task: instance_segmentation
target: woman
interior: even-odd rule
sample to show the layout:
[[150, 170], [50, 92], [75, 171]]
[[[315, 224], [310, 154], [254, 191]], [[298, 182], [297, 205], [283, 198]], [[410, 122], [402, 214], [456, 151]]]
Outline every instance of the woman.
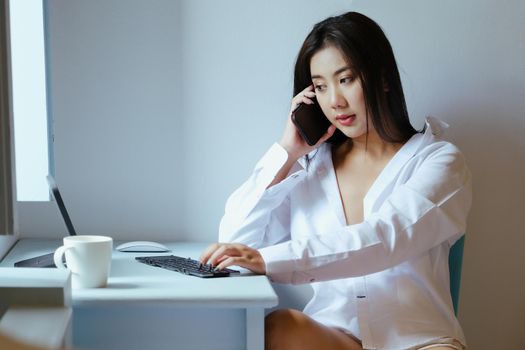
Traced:
[[[470, 175], [459, 149], [440, 138], [447, 124], [428, 117], [424, 132], [417, 132], [410, 124], [398, 71], [390, 44], [379, 26], [362, 14], [351, 12], [340, 16], [328, 18], [315, 26], [304, 42], [296, 61], [294, 86], [295, 94], [282, 138], [259, 161], [252, 175], [228, 200], [220, 228], [220, 242], [209, 247], [200, 259], [221, 268], [237, 265], [268, 276], [277, 283], [311, 283], [315, 294], [303, 311], [278, 310], [266, 317], [266, 347], [273, 349], [465, 349], [465, 338], [454, 313], [449, 290], [448, 249], [465, 231], [467, 214], [471, 203]], [[305, 143], [291, 120], [292, 113], [300, 103], [312, 104], [314, 96], [331, 125], [315, 147]]]

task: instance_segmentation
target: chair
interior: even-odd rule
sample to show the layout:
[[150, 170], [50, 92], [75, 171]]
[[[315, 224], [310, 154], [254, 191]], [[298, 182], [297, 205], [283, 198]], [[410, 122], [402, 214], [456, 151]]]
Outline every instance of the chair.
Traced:
[[449, 262], [450, 284], [450, 289], [454, 310], [457, 317], [458, 309], [461, 276], [463, 255], [465, 238], [465, 235], [464, 235], [459, 239], [451, 246], [449, 254]]

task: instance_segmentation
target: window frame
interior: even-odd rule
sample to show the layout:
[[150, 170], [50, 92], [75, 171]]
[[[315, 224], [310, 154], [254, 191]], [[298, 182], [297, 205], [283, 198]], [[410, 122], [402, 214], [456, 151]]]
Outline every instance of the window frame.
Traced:
[[[13, 145], [13, 118], [11, 102], [11, 86], [10, 51], [9, 30], [10, 26], [9, 15], [9, 3], [4, 1], [0, 3], [0, 39], [0, 235], [12, 235], [15, 233], [16, 221], [16, 216], [15, 201], [16, 195]], [[2, 255], [2, 243], [0, 240], [0, 258]]]

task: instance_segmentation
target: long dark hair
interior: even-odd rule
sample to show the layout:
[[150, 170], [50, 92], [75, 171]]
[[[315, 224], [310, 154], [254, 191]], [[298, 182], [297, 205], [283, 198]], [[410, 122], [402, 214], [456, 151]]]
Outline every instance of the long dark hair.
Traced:
[[[380, 137], [387, 142], [404, 142], [417, 132], [413, 127], [410, 122], [399, 74], [392, 48], [380, 26], [375, 22], [366, 16], [356, 12], [349, 12], [339, 16], [330, 17], [315, 25], [306, 38], [300, 50], [295, 64], [294, 81], [294, 97], [312, 83], [310, 68], [310, 61], [314, 54], [328, 46], [333, 46], [340, 50], [343, 55], [352, 66], [361, 83], [366, 104], [366, 111]], [[341, 131], [337, 130], [328, 142], [338, 144], [348, 139]]]

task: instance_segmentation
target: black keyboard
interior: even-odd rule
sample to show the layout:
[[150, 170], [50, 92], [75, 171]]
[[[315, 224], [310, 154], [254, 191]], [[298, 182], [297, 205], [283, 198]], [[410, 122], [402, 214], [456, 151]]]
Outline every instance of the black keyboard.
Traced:
[[135, 259], [140, 262], [153, 266], [175, 271], [186, 274], [203, 278], [226, 277], [230, 276], [232, 274], [239, 274], [239, 271], [229, 269], [217, 270], [208, 264], [203, 264], [196, 260], [189, 258], [185, 258], [172, 255], [166, 256], [158, 256], [136, 257]]

